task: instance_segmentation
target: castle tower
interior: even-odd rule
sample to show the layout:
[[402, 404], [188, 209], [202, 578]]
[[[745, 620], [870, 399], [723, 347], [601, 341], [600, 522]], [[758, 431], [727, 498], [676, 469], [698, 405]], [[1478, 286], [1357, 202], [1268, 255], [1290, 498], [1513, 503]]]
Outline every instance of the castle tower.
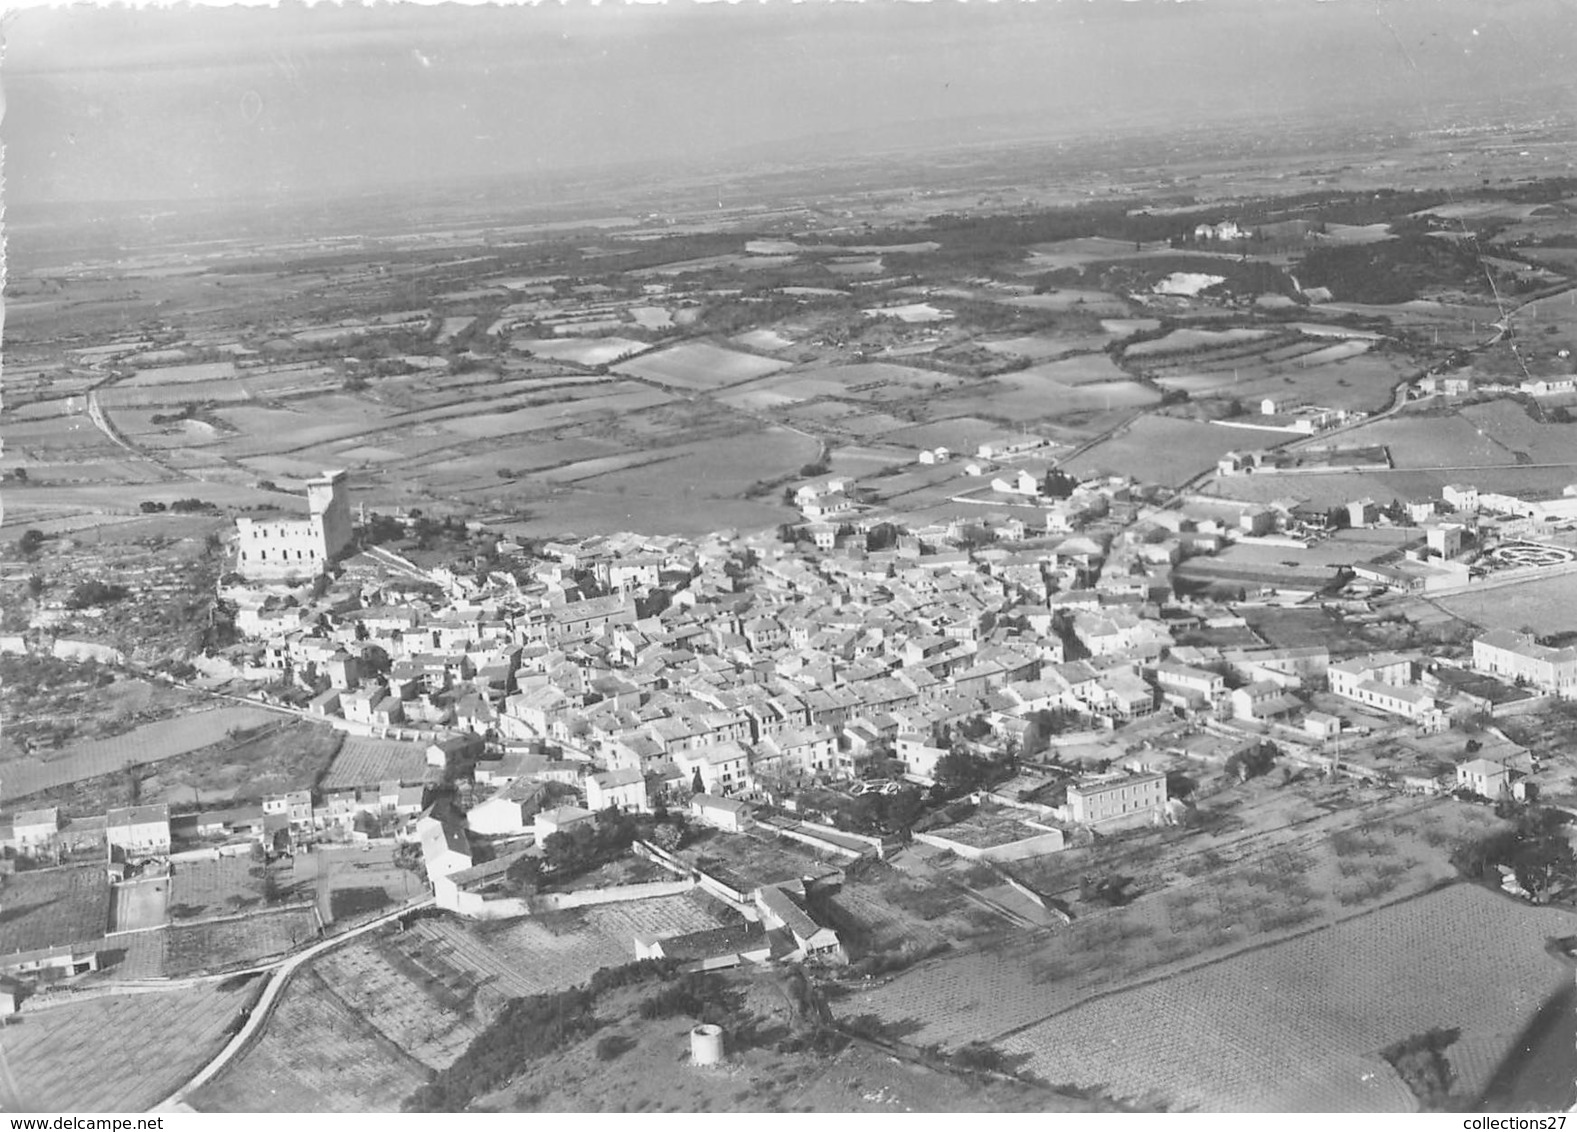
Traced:
[[310, 513], [313, 523], [321, 525], [324, 559], [331, 560], [336, 558], [349, 546], [352, 539], [353, 527], [348, 498], [348, 473], [343, 470], [328, 470], [321, 476], [306, 482]]
[[343, 470], [331, 471], [307, 482], [309, 517], [305, 519], [266, 519], [238, 518], [237, 570], [248, 579], [265, 580], [314, 577], [324, 572], [332, 561], [351, 545], [353, 532], [347, 489], [348, 474]]

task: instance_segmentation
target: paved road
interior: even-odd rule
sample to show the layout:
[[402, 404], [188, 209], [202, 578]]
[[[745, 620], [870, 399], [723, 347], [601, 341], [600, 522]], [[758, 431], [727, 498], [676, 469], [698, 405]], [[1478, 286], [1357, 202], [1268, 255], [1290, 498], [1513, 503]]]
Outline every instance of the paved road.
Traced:
[[224, 978], [233, 978], [240, 974], [257, 973], [271, 974], [268, 982], [245, 1023], [220, 1052], [188, 1082], [150, 1111], [155, 1112], [191, 1111], [184, 1098], [216, 1076], [247, 1047], [268, 1020], [280, 997], [296, 971], [319, 955], [347, 941], [374, 930], [411, 911], [432, 905], [433, 897], [426, 898], [409, 903], [340, 935], [325, 939], [304, 950], [277, 963], [226, 974]]

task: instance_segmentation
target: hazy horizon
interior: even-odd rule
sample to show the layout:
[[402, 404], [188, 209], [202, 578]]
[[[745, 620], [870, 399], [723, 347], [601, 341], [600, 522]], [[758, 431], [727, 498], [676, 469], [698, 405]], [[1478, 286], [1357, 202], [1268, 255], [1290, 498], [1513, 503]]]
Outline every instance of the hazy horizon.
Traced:
[[1343, 0], [1200, 0], [1190, 3], [1106, 0], [994, 4], [810, 3], [478, 7], [399, 5], [353, 8], [28, 9], [5, 17], [5, 193], [8, 206], [100, 201], [299, 200], [499, 177], [546, 177], [616, 165], [707, 160], [781, 144], [809, 158], [882, 137], [902, 146], [957, 145], [1006, 134], [1071, 138], [1143, 119], [1158, 128], [1351, 112], [1393, 113], [1424, 126], [1445, 126], [1446, 104], [1495, 108], [1544, 88], [1568, 97], [1577, 87], [1568, 58], [1577, 39], [1577, 11], [1555, 0], [1348, 3]]

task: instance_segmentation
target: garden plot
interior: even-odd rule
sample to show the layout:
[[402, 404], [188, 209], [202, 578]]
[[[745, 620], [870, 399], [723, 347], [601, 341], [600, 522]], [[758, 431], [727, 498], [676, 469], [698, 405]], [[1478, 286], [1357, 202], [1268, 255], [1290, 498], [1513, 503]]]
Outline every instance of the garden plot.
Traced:
[[259, 906], [263, 898], [262, 866], [251, 859], [249, 854], [209, 860], [181, 861], [173, 863], [168, 908], [169, 916], [176, 922], [228, 915]]
[[462, 949], [474, 941], [514, 972], [509, 983], [519, 993], [544, 993], [581, 984], [597, 970], [634, 961], [634, 936], [638, 933], [669, 936], [711, 929], [734, 920], [719, 918], [727, 910], [711, 898], [689, 892], [683, 895], [604, 905], [495, 923], [443, 920], [430, 923]]
[[242, 1011], [256, 1000], [256, 983], [230, 987], [223, 983], [160, 993], [98, 997], [24, 1015], [22, 1028], [6, 1030], [5, 1053], [10, 1076], [17, 1084], [24, 1112], [145, 1112], [179, 1087], [221, 1049]]
[[284, 908], [236, 918], [188, 925], [172, 925], [165, 929], [164, 973], [173, 978], [242, 968], [280, 956], [316, 940], [320, 926], [312, 909]]
[[391, 781], [414, 784], [424, 781], [428, 771], [425, 747], [418, 744], [348, 735], [319, 786], [325, 790], [372, 786]]
[[428, 1079], [427, 1068], [382, 1036], [311, 967], [299, 973], [282, 995], [268, 1025], [246, 1051], [214, 1079], [186, 1099], [196, 1110], [207, 1112], [397, 1112], [400, 1101]]
[[650, 348], [648, 343], [637, 340], [610, 336], [597, 338], [571, 337], [548, 339], [517, 338], [511, 340], [511, 348], [537, 356], [572, 362], [584, 366], [608, 365]]
[[316, 969], [345, 1001], [354, 1004], [359, 1014], [379, 1033], [431, 1069], [448, 1067], [482, 1031], [510, 996], [473, 978], [415, 933], [387, 934], [375, 933], [338, 948], [315, 962]]
[[774, 373], [787, 367], [787, 362], [734, 351], [708, 343], [687, 343], [655, 352], [621, 364], [617, 370], [622, 374], [681, 388], [703, 390], [730, 386]]
[[1003, 1049], [1031, 1055], [1027, 1068], [1048, 1079], [1103, 1087], [1121, 1096], [1161, 1098], [1173, 1105], [1216, 1111], [1413, 1111], [1417, 1103], [1377, 1053], [1383, 1046], [1436, 1027], [1461, 1028], [1466, 1056], [1453, 1064], [1465, 1095], [1483, 1090], [1489, 1070], [1505, 1055], [1542, 1002], [1571, 976], [1544, 948], [1547, 938], [1572, 934], [1577, 920], [1570, 912], [1517, 905], [1475, 886], [1457, 886], [1389, 907], [1333, 927], [1086, 1004], [1003, 1041]]
[[381, 913], [424, 893], [426, 889], [422, 877], [413, 870], [399, 867], [394, 849], [388, 844], [337, 847], [320, 844], [313, 852], [295, 855], [292, 864], [292, 890], [299, 898], [314, 895], [319, 916], [324, 923], [355, 922]]

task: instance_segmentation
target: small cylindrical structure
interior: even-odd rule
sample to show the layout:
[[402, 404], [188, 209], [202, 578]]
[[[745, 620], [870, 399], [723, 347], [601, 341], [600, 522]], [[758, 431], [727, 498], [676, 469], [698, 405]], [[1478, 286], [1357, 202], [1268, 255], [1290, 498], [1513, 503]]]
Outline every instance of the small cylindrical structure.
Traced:
[[691, 1045], [691, 1061], [693, 1065], [715, 1065], [721, 1063], [724, 1057], [724, 1038], [722, 1028], [713, 1024], [699, 1024], [690, 1031]]

